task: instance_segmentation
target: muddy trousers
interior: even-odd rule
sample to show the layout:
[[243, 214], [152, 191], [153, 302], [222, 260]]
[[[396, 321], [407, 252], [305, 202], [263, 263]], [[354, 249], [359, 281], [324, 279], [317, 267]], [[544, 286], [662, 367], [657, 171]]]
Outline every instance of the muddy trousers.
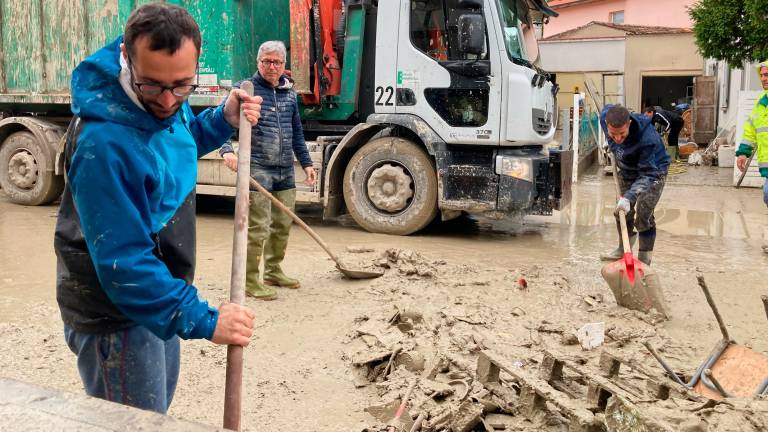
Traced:
[[[662, 176], [656, 181], [645, 191], [640, 193], [637, 198], [636, 202], [631, 205], [630, 212], [626, 214], [627, 224], [627, 229], [630, 237], [637, 232], [639, 239], [639, 251], [647, 252], [653, 251], [656, 237], [656, 227], [654, 213], [655, 208], [661, 196], [665, 184], [666, 176]], [[634, 182], [634, 179], [626, 179], [619, 176], [622, 195], [628, 191]], [[617, 229], [621, 237], [621, 231], [618, 213], [616, 213]]]
[[[280, 267], [286, 252], [292, 219], [279, 208], [271, 204], [270, 200], [258, 192], [250, 191], [248, 241], [246, 271], [246, 288], [251, 295], [260, 296], [274, 295], [274, 289], [259, 283], [259, 265], [263, 255], [265, 270], [264, 274], [265, 280], [278, 276], [284, 276]], [[251, 176], [269, 191], [281, 202], [291, 210], [295, 209], [296, 192], [293, 171], [293, 167], [266, 167], [255, 164], [251, 164]]]
[[167, 341], [160, 339], [143, 326], [137, 326], [116, 332], [100, 335], [80, 333], [65, 325], [64, 330], [65, 339], [69, 347], [77, 356], [78, 370], [86, 392], [90, 396], [164, 414], [166, 413], [172, 401], [179, 375], [180, 359], [180, 347], [179, 338], [175, 336]]

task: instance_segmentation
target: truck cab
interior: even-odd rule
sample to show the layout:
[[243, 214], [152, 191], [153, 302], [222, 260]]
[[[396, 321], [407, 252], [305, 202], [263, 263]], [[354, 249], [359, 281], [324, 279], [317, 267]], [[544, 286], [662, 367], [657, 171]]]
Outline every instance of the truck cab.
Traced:
[[[365, 120], [366, 129], [359, 134], [383, 133], [372, 145], [370, 136], [356, 141], [354, 130], [342, 140], [338, 157], [347, 170], [343, 180], [332, 172], [326, 173], [326, 213], [349, 212], [359, 224], [372, 231], [401, 233], [422, 227], [440, 211], [443, 219], [454, 217], [463, 211], [497, 217], [512, 213], [548, 214], [568, 203], [570, 154], [548, 146], [555, 134], [554, 110], [557, 87], [547, 74], [535, 65], [538, 52], [533, 31], [532, 14], [552, 13], [540, 2], [518, 0], [397, 0], [377, 3], [375, 43], [364, 45], [363, 62], [373, 60], [375, 73], [363, 87], [372, 88], [373, 112]], [[330, 168], [335, 169], [337, 160], [331, 159]]]

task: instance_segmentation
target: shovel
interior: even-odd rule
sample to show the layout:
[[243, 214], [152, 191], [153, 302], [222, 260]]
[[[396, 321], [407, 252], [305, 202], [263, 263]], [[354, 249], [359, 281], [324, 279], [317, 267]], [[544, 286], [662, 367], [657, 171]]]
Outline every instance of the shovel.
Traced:
[[[233, 242], [233, 249], [230, 286], [230, 302], [243, 305], [245, 298], [245, 280], [248, 220], [248, 176], [252, 126], [241, 108], [239, 124], [239, 138], [240, 142], [236, 188], [236, 197]], [[225, 429], [240, 431], [241, 419], [242, 387], [243, 355], [243, 347], [238, 345], [228, 345], [225, 384], [225, 397], [223, 425]], [[253, 87], [251, 82], [246, 80], [241, 87], [249, 96], [253, 96]]]
[[256, 189], [266, 197], [275, 205], [288, 215], [317, 242], [325, 251], [336, 264], [336, 268], [346, 276], [351, 279], [366, 279], [379, 277], [383, 275], [383, 272], [371, 271], [359, 269], [352, 269], [342, 263], [342, 261], [334, 254], [326, 243], [320, 238], [318, 234], [307, 225], [292, 211], [275, 197], [254, 179], [250, 177], [250, 186]]
[[[667, 306], [662, 293], [659, 278], [655, 271], [633, 256], [629, 239], [626, 221], [626, 215], [623, 210], [619, 210], [619, 219], [624, 255], [622, 259], [605, 265], [602, 269], [601, 274], [608, 284], [615, 297], [617, 304], [623, 307], [644, 312], [650, 312], [653, 308], [667, 319], [669, 315]], [[613, 172], [613, 176], [617, 197], [621, 195], [616, 164], [614, 154], [611, 158]]]
[[413, 379], [413, 380], [406, 391], [398, 408], [393, 419], [389, 421], [387, 427], [382, 431], [387, 432], [402, 432], [408, 425], [413, 423], [412, 420], [407, 423], [401, 420], [406, 409], [407, 404], [417, 384], [418, 379]]

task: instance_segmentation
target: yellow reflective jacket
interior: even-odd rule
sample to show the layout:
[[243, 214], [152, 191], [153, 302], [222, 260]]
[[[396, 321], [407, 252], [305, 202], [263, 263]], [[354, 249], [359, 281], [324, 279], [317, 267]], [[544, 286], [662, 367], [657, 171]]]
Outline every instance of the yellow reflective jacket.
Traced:
[[[748, 157], [752, 155], [753, 151], [757, 151], [756, 157], [760, 173], [762, 177], [768, 177], [768, 91], [764, 91], [762, 95], [755, 104], [744, 125], [744, 134], [740, 145], [736, 153], [736, 157], [743, 155]], [[768, 67], [768, 61], [760, 63], [757, 67], [757, 71], [759, 75], [761, 67]]]

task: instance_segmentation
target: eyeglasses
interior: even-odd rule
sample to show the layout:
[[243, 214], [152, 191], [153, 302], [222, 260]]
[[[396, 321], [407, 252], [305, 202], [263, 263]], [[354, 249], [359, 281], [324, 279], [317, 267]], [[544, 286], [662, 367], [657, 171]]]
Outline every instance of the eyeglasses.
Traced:
[[174, 96], [181, 97], [188, 96], [194, 92], [194, 90], [200, 86], [196, 84], [187, 84], [172, 86], [167, 86], [151, 83], [142, 83], [134, 81], [134, 83], [139, 93], [145, 96], [156, 96], [161, 94], [168, 89]]
[[167, 90], [177, 97], [185, 97], [190, 95], [200, 86], [197, 84], [184, 84], [172, 86], [166, 86], [155, 83], [136, 82], [131, 59], [128, 57], [128, 67], [132, 84], [136, 87], [138, 93], [144, 96], [159, 96]]
[[282, 66], [284, 63], [284, 61], [278, 60], [261, 60], [261, 62], [264, 66], [269, 67], [273, 67], [277, 68]]

